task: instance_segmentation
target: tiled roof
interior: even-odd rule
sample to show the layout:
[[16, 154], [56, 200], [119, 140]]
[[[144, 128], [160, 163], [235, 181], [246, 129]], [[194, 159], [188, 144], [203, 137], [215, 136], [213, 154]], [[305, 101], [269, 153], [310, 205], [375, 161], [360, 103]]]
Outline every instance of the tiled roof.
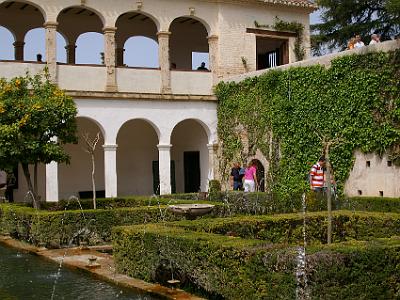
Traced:
[[315, 1], [305, 0], [257, 0], [265, 3], [278, 4], [292, 6], [302, 7], [313, 8], [317, 9], [317, 5], [313, 2]]

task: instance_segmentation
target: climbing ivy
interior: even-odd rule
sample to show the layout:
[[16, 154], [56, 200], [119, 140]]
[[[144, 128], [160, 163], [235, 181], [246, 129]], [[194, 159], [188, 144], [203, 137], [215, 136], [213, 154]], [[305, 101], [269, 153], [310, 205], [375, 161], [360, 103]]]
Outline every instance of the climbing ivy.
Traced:
[[[400, 50], [392, 52], [345, 56], [334, 60], [330, 68], [317, 65], [309, 67], [298, 67], [285, 70], [272, 70], [258, 77], [252, 77], [238, 83], [220, 83], [215, 90], [219, 100], [218, 113], [218, 132], [222, 147], [221, 170], [225, 176], [229, 171], [227, 163], [238, 159], [247, 160], [242, 154], [253, 155], [258, 148], [270, 162], [268, 188], [282, 197], [293, 195], [307, 189], [307, 175], [311, 166], [323, 152], [326, 142], [333, 142], [330, 151], [331, 162], [334, 169], [334, 175], [341, 188], [353, 167], [354, 151], [358, 149], [365, 153], [374, 152], [380, 154], [389, 153], [396, 164], [400, 163]], [[242, 138], [243, 132], [247, 133], [249, 141], [248, 149], [244, 149]]]
[[296, 34], [296, 39], [294, 47], [294, 52], [296, 56], [296, 60], [299, 61], [304, 59], [305, 54], [305, 50], [303, 46], [303, 39], [304, 25], [300, 23], [295, 21], [291, 22], [284, 21], [280, 19], [277, 17], [275, 17], [275, 21], [273, 25], [272, 26], [268, 25], [264, 25], [259, 23], [255, 20], [254, 23], [256, 28], [271, 28], [278, 31], [287, 31], [292, 32]]

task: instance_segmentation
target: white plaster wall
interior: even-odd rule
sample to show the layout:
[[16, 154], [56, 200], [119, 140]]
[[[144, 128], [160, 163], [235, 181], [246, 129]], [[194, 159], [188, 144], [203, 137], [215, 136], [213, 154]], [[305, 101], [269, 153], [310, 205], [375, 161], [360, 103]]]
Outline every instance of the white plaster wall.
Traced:
[[[369, 196], [380, 197], [380, 191], [382, 191], [384, 197], [400, 197], [400, 168], [395, 166], [388, 166], [389, 157], [385, 154], [382, 158], [375, 154], [364, 154], [358, 151], [355, 154], [356, 159], [352, 170], [345, 186], [345, 193], [350, 196], [359, 196], [358, 190], [362, 192], [362, 196]], [[367, 161], [370, 161], [370, 167], [367, 167]]]
[[118, 90], [121, 92], [130, 92], [134, 91], [144, 93], [159, 93], [161, 85], [161, 75], [160, 70], [139, 69], [125, 68], [117, 68], [117, 76]]
[[208, 130], [207, 134], [210, 143], [216, 143], [217, 139], [217, 103], [213, 101], [177, 101], [143, 100], [87, 99], [75, 99], [78, 109], [79, 116], [85, 116], [97, 121], [100, 126], [104, 129], [104, 136], [106, 144], [116, 144], [117, 135], [123, 124], [132, 119], [142, 119], [152, 123], [159, 138], [159, 143], [166, 145], [170, 144], [170, 138], [172, 130], [177, 124], [186, 119], [195, 119], [201, 121]]
[[14, 62], [10, 62], [0, 61], [0, 77], [3, 77], [9, 79], [19, 76], [25, 76], [27, 71], [31, 74], [35, 74], [39, 73], [43, 71], [46, 65], [45, 64], [37, 63], [30, 63]]
[[149, 195], [153, 194], [153, 185], [152, 162], [158, 160], [158, 151], [157, 147], [158, 141], [158, 137], [153, 127], [145, 121], [141, 120], [133, 120], [123, 125], [118, 135], [117, 141], [118, 145], [117, 152], [117, 165], [118, 187], [118, 196], [143, 195]]
[[57, 69], [58, 71], [58, 84], [61, 89], [71, 90], [90, 91], [103, 91], [105, 87], [106, 81], [106, 68], [101, 66], [90, 66], [68, 65], [59, 65]]
[[200, 151], [200, 187], [201, 191], [207, 191], [208, 169], [208, 159], [207, 136], [202, 126], [194, 120], [185, 120], [176, 126], [173, 132], [171, 140], [172, 147], [171, 152], [171, 160], [175, 160], [175, 162], [176, 193], [184, 193], [184, 152], [189, 151]]
[[91, 156], [85, 152], [85, 144], [81, 134], [89, 133], [89, 136], [93, 139], [99, 131], [100, 133], [100, 138], [95, 151], [95, 175], [96, 191], [104, 190], [104, 153], [102, 145], [104, 144], [104, 139], [101, 133], [101, 129], [91, 120], [84, 118], [77, 118], [78, 130], [78, 135], [79, 139], [78, 144], [69, 144], [64, 146], [65, 151], [71, 156], [70, 164], [59, 164], [58, 174], [59, 180], [59, 195], [60, 199], [67, 199], [71, 196], [78, 196], [78, 191], [92, 191], [92, 184], [91, 177], [92, 167]]
[[171, 71], [171, 88], [173, 94], [182, 94], [191, 95], [189, 94], [198, 95], [213, 95], [212, 86], [212, 73], [208, 72], [192, 71]]

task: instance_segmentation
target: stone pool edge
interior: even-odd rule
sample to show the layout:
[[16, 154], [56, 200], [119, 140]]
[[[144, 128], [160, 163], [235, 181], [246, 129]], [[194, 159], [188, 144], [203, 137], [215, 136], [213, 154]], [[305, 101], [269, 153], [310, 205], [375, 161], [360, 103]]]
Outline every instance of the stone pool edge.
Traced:
[[[30, 244], [13, 239], [8, 236], [4, 236], [0, 235], [0, 243], [12, 248], [28, 252], [59, 264], [62, 259], [64, 267], [82, 270], [91, 274], [102, 280], [113, 283], [118, 286], [135, 289], [142, 292], [167, 299], [182, 300], [207, 300], [188, 293], [180, 289], [174, 289], [159, 285], [150, 283], [121, 274], [116, 273], [112, 256], [108, 254], [97, 251], [100, 247], [96, 247], [85, 249], [79, 248], [53, 249], [51, 250], [34, 246]], [[96, 263], [96, 267], [90, 267], [87, 257], [97, 257]]]

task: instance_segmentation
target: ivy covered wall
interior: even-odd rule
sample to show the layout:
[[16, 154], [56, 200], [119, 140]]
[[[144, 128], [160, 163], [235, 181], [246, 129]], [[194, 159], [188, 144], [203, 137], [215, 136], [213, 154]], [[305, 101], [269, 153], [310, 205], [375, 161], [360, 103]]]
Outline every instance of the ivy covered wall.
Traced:
[[[348, 177], [354, 162], [354, 151], [358, 149], [366, 153], [374, 152], [379, 154], [388, 153], [395, 164], [400, 164], [400, 50], [394, 51], [344, 56], [333, 60], [330, 69], [319, 65], [307, 67], [297, 67], [284, 70], [271, 70], [258, 77], [249, 78], [239, 83], [220, 83], [215, 90], [219, 100], [218, 113], [218, 131], [221, 144], [220, 170], [224, 179], [228, 177], [230, 169], [230, 163], [238, 159], [244, 162], [259, 149], [270, 162], [267, 184], [267, 188], [274, 193], [287, 198], [308, 189], [307, 175], [311, 166], [324, 151], [324, 147], [330, 145], [330, 158], [337, 184], [342, 187]], [[244, 134], [248, 139], [248, 143], [242, 143]]]

